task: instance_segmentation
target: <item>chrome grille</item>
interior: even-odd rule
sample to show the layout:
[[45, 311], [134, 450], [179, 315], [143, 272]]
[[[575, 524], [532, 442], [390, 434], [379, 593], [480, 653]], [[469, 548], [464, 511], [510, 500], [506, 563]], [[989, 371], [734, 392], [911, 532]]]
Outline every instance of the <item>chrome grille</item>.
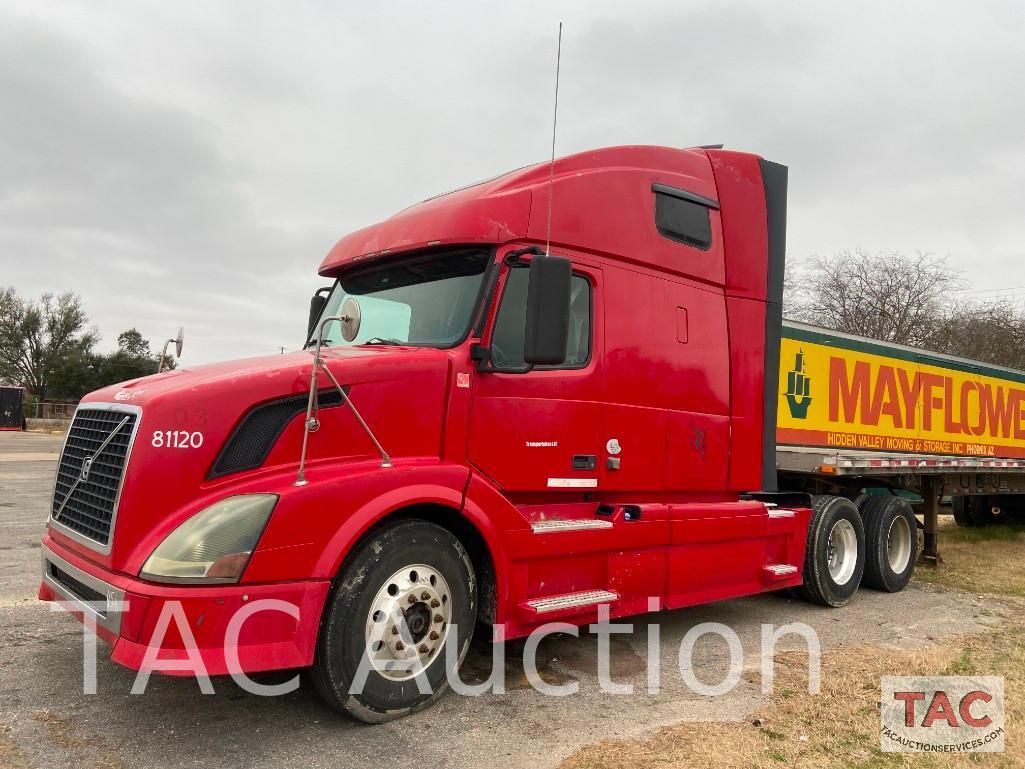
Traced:
[[[108, 546], [120, 489], [138, 415], [137, 410], [117, 408], [79, 407], [69, 431], [58, 467], [50, 520], [104, 547]], [[83, 472], [88, 460], [87, 472]]]

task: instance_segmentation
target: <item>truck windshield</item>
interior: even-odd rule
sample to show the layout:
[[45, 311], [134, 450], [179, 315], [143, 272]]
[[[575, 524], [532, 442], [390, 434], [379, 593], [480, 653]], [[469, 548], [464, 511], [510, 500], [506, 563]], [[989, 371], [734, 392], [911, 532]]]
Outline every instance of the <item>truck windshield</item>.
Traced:
[[[480, 293], [484, 275], [491, 256], [490, 249], [468, 248], [420, 256], [379, 266], [369, 266], [348, 271], [338, 278], [320, 318], [338, 315], [345, 298], [354, 297], [360, 305], [361, 322], [358, 334], [351, 343], [342, 339], [340, 323], [329, 323], [324, 331], [324, 342], [329, 345], [394, 344], [446, 347], [455, 345], [465, 337]], [[312, 344], [317, 336], [314, 329]]]

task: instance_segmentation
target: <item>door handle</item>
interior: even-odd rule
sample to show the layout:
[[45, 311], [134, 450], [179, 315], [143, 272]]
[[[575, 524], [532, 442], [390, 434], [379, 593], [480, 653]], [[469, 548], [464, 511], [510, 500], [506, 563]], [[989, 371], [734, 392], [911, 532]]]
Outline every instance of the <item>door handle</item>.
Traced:
[[596, 455], [577, 454], [572, 456], [572, 469], [586, 471], [595, 469], [597, 460]]

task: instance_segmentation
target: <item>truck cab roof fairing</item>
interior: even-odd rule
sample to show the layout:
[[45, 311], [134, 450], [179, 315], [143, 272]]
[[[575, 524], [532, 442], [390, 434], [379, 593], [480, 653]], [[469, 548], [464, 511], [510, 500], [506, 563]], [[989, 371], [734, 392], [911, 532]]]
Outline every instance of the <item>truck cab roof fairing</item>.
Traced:
[[[639, 213], [649, 214], [652, 182], [662, 183], [715, 200], [718, 194], [705, 150], [641, 146], [626, 146], [589, 151], [557, 159], [554, 166], [552, 242], [625, 255], [648, 252], [652, 245], [648, 234], [624, 225]], [[546, 240], [549, 164], [545, 162], [425, 200], [401, 211], [390, 218], [347, 235], [334, 246], [320, 265], [319, 273], [328, 278], [355, 261], [446, 244], [500, 243], [515, 240]], [[559, 219], [560, 210], [589, 212], [586, 228], [578, 220]]]

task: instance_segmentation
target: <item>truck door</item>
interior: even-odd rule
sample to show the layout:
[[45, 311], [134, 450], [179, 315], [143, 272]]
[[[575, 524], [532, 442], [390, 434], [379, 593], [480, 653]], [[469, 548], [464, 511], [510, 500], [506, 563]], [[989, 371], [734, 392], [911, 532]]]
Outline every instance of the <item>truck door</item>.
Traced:
[[578, 493], [598, 488], [602, 386], [602, 314], [600, 269], [575, 264], [571, 287], [571, 319], [566, 361], [560, 366], [539, 366], [527, 371], [523, 363], [528, 267], [524, 262], [505, 267], [497, 293], [498, 305], [485, 338], [495, 370], [478, 372], [473, 379], [468, 455], [473, 464], [506, 492], [570, 491]]
[[667, 279], [650, 273], [610, 266], [605, 269], [607, 289], [604, 295], [608, 317], [605, 345], [606, 368], [604, 377], [606, 397], [602, 442], [602, 489], [632, 492], [720, 492], [725, 489], [730, 456], [729, 394], [730, 366], [725, 300], [722, 290]]

